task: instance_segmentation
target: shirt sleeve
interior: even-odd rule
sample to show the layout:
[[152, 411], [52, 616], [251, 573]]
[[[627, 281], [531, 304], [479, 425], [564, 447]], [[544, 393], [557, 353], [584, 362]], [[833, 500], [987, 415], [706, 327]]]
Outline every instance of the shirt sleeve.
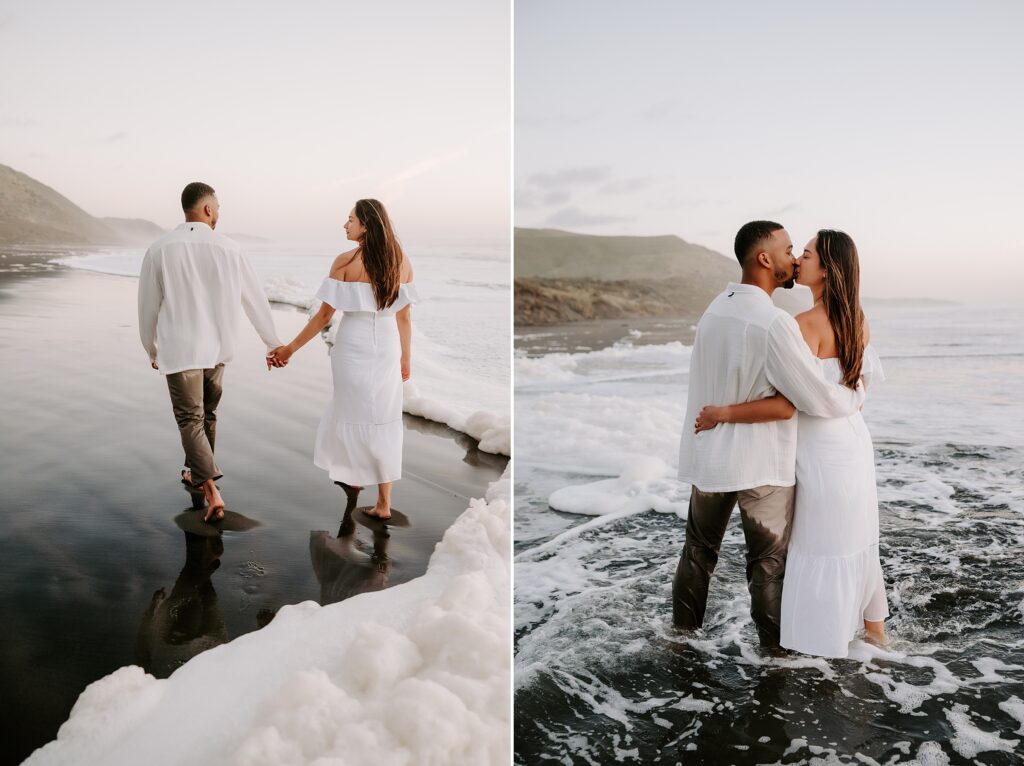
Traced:
[[787, 314], [783, 314], [769, 326], [767, 345], [766, 372], [769, 382], [801, 411], [814, 416], [830, 418], [846, 417], [857, 412], [863, 404], [865, 393], [863, 384], [859, 384], [855, 390], [840, 384], [827, 381], [803, 339], [796, 321]]
[[138, 291], [138, 309], [139, 331], [142, 344], [153, 363], [157, 358], [157, 346], [156, 342], [158, 317], [163, 300], [163, 292], [160, 269], [156, 256], [148, 250], [143, 259], [140, 273]]
[[239, 260], [241, 272], [241, 299], [243, 308], [250, 322], [269, 350], [283, 345], [279, 338], [273, 321], [269, 302], [252, 265], [243, 252], [239, 252]]

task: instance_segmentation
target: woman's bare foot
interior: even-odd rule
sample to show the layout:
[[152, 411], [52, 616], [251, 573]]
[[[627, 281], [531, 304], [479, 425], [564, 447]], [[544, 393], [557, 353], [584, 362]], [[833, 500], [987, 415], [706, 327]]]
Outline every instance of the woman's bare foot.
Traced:
[[213, 480], [209, 478], [202, 486], [208, 505], [207, 511], [203, 520], [207, 522], [221, 520], [225, 517], [225, 503], [216, 486]]
[[889, 642], [884, 629], [884, 621], [872, 621], [864, 620], [864, 640], [874, 645], [881, 647], [887, 647]]
[[383, 520], [391, 519], [391, 512], [389, 507], [378, 504], [373, 507], [372, 509], [364, 511], [364, 515]]

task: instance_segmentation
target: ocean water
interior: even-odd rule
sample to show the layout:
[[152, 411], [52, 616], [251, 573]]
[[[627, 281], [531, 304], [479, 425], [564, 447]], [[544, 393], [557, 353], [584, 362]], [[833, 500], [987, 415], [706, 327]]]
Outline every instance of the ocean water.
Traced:
[[599, 348], [574, 348], [563, 332], [551, 333], [553, 353], [543, 353], [544, 331], [532, 329], [517, 339], [516, 371], [515, 578], [515, 763], [874, 764], [1021, 763], [1024, 750], [1024, 467], [1024, 310], [1015, 307], [907, 306], [867, 310], [888, 380], [871, 390], [864, 412], [875, 443], [880, 508], [882, 565], [892, 615], [886, 624], [892, 644], [884, 650], [855, 639], [847, 660], [771, 655], [757, 645], [743, 572], [743, 536], [734, 513], [713, 580], [705, 628], [686, 637], [671, 630], [670, 585], [683, 540], [689, 487], [675, 481], [676, 452], [684, 414], [690, 347], [656, 332], [650, 345], [643, 329], [623, 327], [619, 343]]
[[[507, 455], [510, 451], [509, 393], [510, 383], [510, 262], [508, 248], [423, 247], [407, 246], [422, 302], [414, 308], [413, 379], [406, 387], [406, 411], [448, 425], [481, 441], [483, 450]], [[319, 305], [314, 296], [341, 247], [263, 243], [244, 246], [272, 303], [306, 311]], [[145, 248], [96, 248], [57, 254], [54, 264], [104, 273], [138, 277]]]

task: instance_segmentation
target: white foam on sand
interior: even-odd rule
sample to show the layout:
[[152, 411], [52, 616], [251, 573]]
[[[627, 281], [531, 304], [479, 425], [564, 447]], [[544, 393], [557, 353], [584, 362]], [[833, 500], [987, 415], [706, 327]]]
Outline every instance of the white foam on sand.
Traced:
[[431, 339], [414, 330], [412, 379], [405, 383], [403, 408], [407, 413], [445, 424], [476, 439], [480, 450], [494, 454], [511, 455], [510, 389], [501, 384], [474, 379], [442, 362], [444, 354]]
[[1015, 695], [1007, 700], [999, 703], [999, 708], [1005, 712], [1021, 724], [1016, 733], [1019, 734], [1024, 734], [1024, 702]]
[[295, 278], [278, 276], [266, 279], [263, 284], [264, 290], [270, 302], [293, 306], [307, 310], [316, 302], [306, 285], [304, 281]]
[[1013, 740], [1003, 739], [996, 733], [985, 731], [975, 726], [969, 715], [969, 710], [967, 706], [962, 704], [955, 704], [952, 708], [946, 709], [945, 714], [954, 731], [954, 737], [950, 740], [950, 744], [957, 753], [966, 759], [973, 759], [980, 753], [990, 751], [1014, 752], [1020, 740]]
[[282, 608], [267, 627], [199, 655], [161, 681], [135, 666], [125, 667], [90, 685], [81, 695], [55, 741], [36, 751], [26, 762], [29, 766], [84, 764], [167, 766], [189, 763], [258, 766], [277, 764], [423, 764], [450, 765], [507, 764], [511, 754], [510, 660], [510, 480], [508, 472], [489, 488], [485, 499], [475, 499], [446, 532], [422, 577], [383, 591], [358, 595], [323, 608], [312, 601]]
[[[516, 414], [516, 440], [520, 456], [519, 466], [604, 478], [619, 477], [632, 466], [654, 457], [670, 468], [677, 464], [679, 439], [685, 407], [685, 390], [678, 379], [688, 368], [690, 349], [678, 342], [663, 345], [634, 347], [624, 343], [597, 351], [573, 354], [556, 353], [533, 359], [519, 354], [515, 360]], [[643, 396], [633, 395], [639, 385], [643, 387]]]
[[689, 487], [681, 484], [675, 477], [675, 471], [657, 456], [638, 459], [629, 464], [618, 478], [564, 487], [551, 493], [548, 501], [551, 508], [565, 512], [596, 516], [612, 513], [635, 513], [650, 510], [676, 514], [685, 518], [689, 496]]

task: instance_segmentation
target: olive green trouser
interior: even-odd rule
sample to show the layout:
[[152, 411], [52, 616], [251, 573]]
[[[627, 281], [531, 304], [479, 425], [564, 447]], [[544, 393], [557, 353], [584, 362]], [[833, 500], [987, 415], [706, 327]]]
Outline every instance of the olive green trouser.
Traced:
[[678, 628], [697, 628], [703, 625], [710, 580], [719, 556], [719, 550], [733, 509], [738, 501], [746, 544], [746, 577], [751, 600], [751, 615], [763, 646], [779, 645], [781, 596], [795, 499], [795, 487], [765, 486], [732, 492], [706, 493], [692, 486], [684, 545], [673, 582], [673, 622]]
[[223, 477], [214, 460], [214, 450], [216, 430], [216, 409], [221, 398], [224, 363], [213, 368], [205, 369], [192, 369], [170, 374], [166, 376], [173, 411], [178, 426], [185, 455], [185, 466], [191, 471], [192, 485], [197, 488], [210, 479], [218, 479]]

